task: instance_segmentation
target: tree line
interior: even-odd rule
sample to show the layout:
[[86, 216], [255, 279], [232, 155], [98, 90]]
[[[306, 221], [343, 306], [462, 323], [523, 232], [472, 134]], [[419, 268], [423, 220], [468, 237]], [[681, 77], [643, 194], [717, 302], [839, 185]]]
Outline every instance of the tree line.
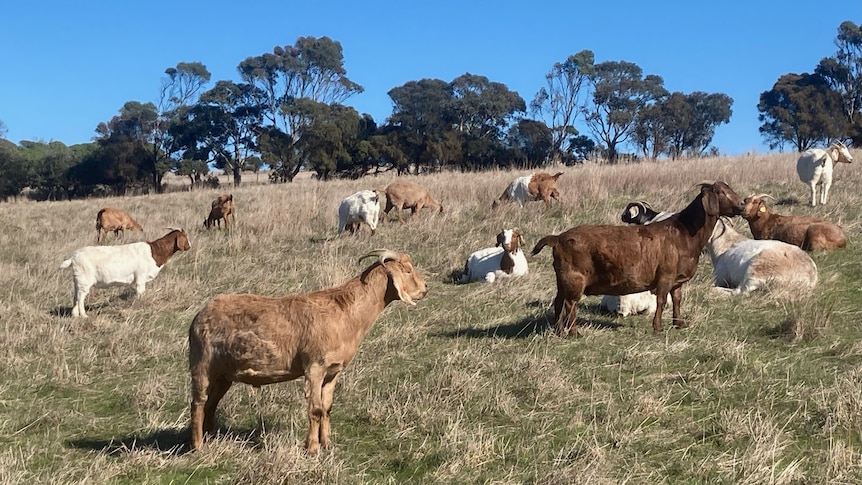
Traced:
[[[155, 102], [127, 101], [113, 118], [97, 125], [92, 143], [68, 146], [60, 142], [21, 141], [18, 145], [4, 139], [6, 128], [0, 120], [0, 196], [17, 196], [26, 187], [35, 199], [53, 199], [160, 191], [167, 172], [187, 177], [192, 187], [206, 183], [211, 166], [231, 174], [238, 185], [243, 172], [269, 166], [271, 182], [291, 182], [301, 169], [312, 170], [322, 181], [336, 177], [354, 178], [386, 170], [417, 173], [447, 169], [469, 171], [503, 167], [533, 168], [559, 162], [573, 164], [595, 156], [614, 164], [626, 148], [645, 158], [716, 155], [718, 150], [711, 145], [715, 129], [731, 120], [733, 100], [724, 93], [668, 92], [660, 75], [645, 74], [638, 65], [624, 61], [595, 62], [594, 53], [586, 49], [554, 64], [544, 77], [544, 84], [528, 103], [504, 84], [469, 72], [452, 80], [424, 79], [407, 82], [388, 91], [394, 110], [382, 124], [344, 103], [364, 89], [347, 77], [341, 44], [327, 37], [301, 37], [293, 44], [242, 60], [237, 67], [239, 81], [219, 80], [211, 85], [211, 74], [201, 62], [181, 62], [164, 72]], [[817, 142], [838, 138], [861, 143], [862, 39], [859, 26], [848, 21], [841, 24], [836, 42], [838, 53], [822, 60], [813, 74], [786, 74], [760, 99], [761, 133], [773, 148], [793, 144], [800, 151]], [[586, 127], [583, 134], [574, 125]]]

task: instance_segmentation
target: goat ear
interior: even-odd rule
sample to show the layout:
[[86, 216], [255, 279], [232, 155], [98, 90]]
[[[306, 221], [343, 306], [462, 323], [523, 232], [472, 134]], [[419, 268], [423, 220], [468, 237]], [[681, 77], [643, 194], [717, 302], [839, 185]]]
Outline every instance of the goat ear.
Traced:
[[415, 306], [416, 304], [410, 296], [403, 284], [403, 280], [402, 276], [403, 274], [400, 269], [395, 271], [391, 270], [388, 266], [386, 268], [393, 285], [397, 292], [399, 299], [404, 302]]
[[714, 217], [719, 215], [720, 211], [718, 196], [710, 185], [702, 188], [702, 203], [706, 214]]

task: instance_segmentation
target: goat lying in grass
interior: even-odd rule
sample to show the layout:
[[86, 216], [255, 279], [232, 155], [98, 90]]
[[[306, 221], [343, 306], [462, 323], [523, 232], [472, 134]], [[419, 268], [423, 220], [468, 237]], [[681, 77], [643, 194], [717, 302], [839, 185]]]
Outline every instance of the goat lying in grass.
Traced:
[[473, 252], [465, 263], [464, 273], [460, 279], [460, 283], [475, 281], [493, 282], [499, 278], [522, 276], [528, 272], [528, 266], [526, 258], [521, 248], [522, 244], [522, 237], [520, 231], [516, 229], [504, 229], [497, 235], [495, 247], [487, 248]]
[[247, 294], [219, 295], [205, 305], [194, 318], [189, 330], [189, 364], [191, 376], [191, 442], [193, 450], [201, 448], [204, 434], [215, 430], [215, 412], [219, 402], [234, 382], [242, 382], [256, 387], [304, 377], [309, 423], [306, 448], [312, 455], [330, 444], [330, 414], [337, 377], [352, 361], [364, 336], [387, 305], [396, 300], [412, 304], [426, 295], [427, 289], [423, 276], [413, 265], [409, 256], [386, 250], [375, 250], [362, 258], [374, 256], [379, 259], [356, 277], [338, 286], [309, 293], [276, 298]]

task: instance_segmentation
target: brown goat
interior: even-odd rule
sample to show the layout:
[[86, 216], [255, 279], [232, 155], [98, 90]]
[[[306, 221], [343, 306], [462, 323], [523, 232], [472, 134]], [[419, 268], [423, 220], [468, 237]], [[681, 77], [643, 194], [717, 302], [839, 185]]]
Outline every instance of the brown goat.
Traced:
[[98, 212], [96, 221], [97, 239], [97, 243], [102, 243], [109, 232], [113, 231], [116, 237], [120, 237], [121, 231], [125, 236], [124, 231], [127, 229], [135, 231], [143, 232], [142, 226], [133, 219], [127, 212], [113, 208], [107, 207], [102, 209]]
[[403, 222], [401, 211], [409, 207], [412, 215], [424, 207], [428, 207], [440, 213], [444, 212], [442, 204], [432, 198], [427, 189], [415, 183], [409, 182], [399, 181], [389, 184], [384, 190], [386, 194], [386, 205], [381, 219], [384, 223], [388, 218], [389, 212], [394, 208], [398, 209], [397, 215], [399, 222]]
[[845, 248], [847, 243], [845, 233], [841, 227], [833, 223], [806, 216], [785, 216], [770, 212], [763, 198], [770, 196], [764, 194], [748, 196], [745, 200], [745, 210], [743, 217], [748, 221], [750, 229], [754, 238], [759, 240], [766, 239], [773, 239], [797, 246], [807, 251]]
[[426, 296], [427, 288], [423, 276], [413, 265], [409, 256], [386, 250], [376, 250], [359, 259], [373, 256], [379, 259], [359, 275], [339, 286], [304, 294], [276, 298], [247, 294], [219, 295], [205, 305], [195, 317], [189, 329], [189, 361], [191, 377], [191, 444], [193, 449], [201, 449], [204, 433], [215, 430], [215, 412], [219, 402], [234, 382], [242, 382], [257, 387], [304, 377], [308, 410], [309, 430], [305, 444], [309, 453], [314, 454], [330, 444], [330, 414], [336, 380], [342, 370], [352, 361], [365, 334], [388, 304], [397, 300], [412, 304]]
[[204, 226], [208, 229], [215, 225], [221, 226], [221, 220], [225, 220], [225, 226], [228, 227], [232, 222], [235, 226], [235, 207], [232, 194], [223, 194], [212, 201], [211, 210], [207, 218], [204, 222]]
[[713, 231], [719, 216], [733, 216], [742, 214], [744, 206], [742, 199], [725, 183], [719, 181], [712, 184], [701, 184], [701, 192], [686, 208], [664, 220], [643, 226], [582, 225], [574, 227], [559, 235], [546, 236], [537, 243], [531, 254], [536, 255], [547, 245], [552, 246], [557, 285], [557, 293], [554, 302], [557, 335], [566, 338], [572, 331], [577, 336], [576, 322], [577, 304], [583, 295], [621, 295], [651, 290], [656, 294], [657, 307], [653, 319], [653, 329], [655, 333], [663, 331], [661, 319], [668, 293], [672, 300], [673, 324], [682, 329], [688, 325], [680, 316], [681, 286], [693, 276], [697, 268], [700, 255]]
[[561, 202], [559, 190], [556, 185], [558, 179], [564, 172], [559, 172], [553, 175], [543, 172], [539, 172], [531, 175], [520, 177], [511, 182], [503, 193], [491, 206], [496, 207], [500, 202], [511, 201], [516, 201], [523, 205], [529, 201], [536, 201], [540, 200], [544, 201], [546, 207], [550, 207], [551, 203], [551, 199], [555, 199], [559, 202]]

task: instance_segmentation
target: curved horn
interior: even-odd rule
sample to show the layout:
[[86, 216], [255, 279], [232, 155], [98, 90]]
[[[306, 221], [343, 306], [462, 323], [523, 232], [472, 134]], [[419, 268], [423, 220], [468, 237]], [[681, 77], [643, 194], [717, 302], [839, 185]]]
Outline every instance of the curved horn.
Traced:
[[758, 198], [762, 199], [767, 198], [774, 200], [776, 200], [774, 197], [769, 194], [763, 193], [755, 195], [755, 194], [750, 195], [749, 198]]
[[386, 249], [376, 249], [359, 258], [359, 262], [369, 257], [376, 257], [381, 264], [387, 261], [392, 260], [396, 261], [400, 260], [401, 256], [400, 254], [394, 251]]

